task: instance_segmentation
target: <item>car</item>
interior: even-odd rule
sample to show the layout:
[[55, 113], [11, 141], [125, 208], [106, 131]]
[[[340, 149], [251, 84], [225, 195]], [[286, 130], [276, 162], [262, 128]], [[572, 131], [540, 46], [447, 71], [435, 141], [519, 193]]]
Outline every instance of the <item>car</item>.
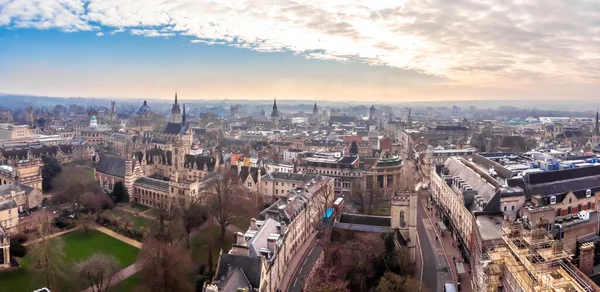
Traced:
[[320, 238], [319, 239], [322, 237], [323, 231], [319, 231], [316, 236], [316, 238]]

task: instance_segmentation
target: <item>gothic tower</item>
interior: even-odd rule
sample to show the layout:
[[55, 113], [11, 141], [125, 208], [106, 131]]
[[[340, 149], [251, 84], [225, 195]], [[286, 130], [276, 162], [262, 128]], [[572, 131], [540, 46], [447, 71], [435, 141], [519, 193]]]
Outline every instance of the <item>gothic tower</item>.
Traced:
[[313, 107], [313, 115], [316, 115], [314, 116], [318, 115], [318, 108], [316, 102], [315, 103]]
[[175, 99], [174, 103], [172, 107], [171, 114], [171, 122], [176, 123], [181, 123], [182, 121], [181, 109], [179, 104], [178, 102], [177, 93], [175, 93]]
[[369, 112], [369, 118], [370, 120], [374, 120], [375, 118], [376, 110], [374, 106], [375, 105], [372, 105]]
[[279, 113], [276, 102], [276, 99], [274, 99], [273, 108], [272, 106], [271, 120], [273, 121], [274, 127], [275, 129], [279, 129], [279, 122], [280, 116], [279, 118]]

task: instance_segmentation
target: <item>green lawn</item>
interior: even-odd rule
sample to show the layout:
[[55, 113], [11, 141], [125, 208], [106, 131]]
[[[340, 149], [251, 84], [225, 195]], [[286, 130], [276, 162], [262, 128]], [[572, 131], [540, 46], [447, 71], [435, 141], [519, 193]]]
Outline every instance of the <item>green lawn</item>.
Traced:
[[208, 246], [211, 239], [213, 242], [212, 248], [210, 251], [213, 256], [213, 265], [216, 266], [218, 259], [220, 250], [223, 249], [223, 252], [228, 252], [234, 242], [235, 242], [233, 233], [227, 233], [222, 243], [218, 238], [220, 234], [220, 230], [219, 226], [213, 226], [215, 227], [208, 228], [204, 230], [199, 234], [196, 237], [192, 238], [192, 258], [195, 262], [199, 263], [208, 264], [208, 252], [209, 254]]
[[[86, 236], [83, 231], [79, 230], [66, 234], [61, 237], [65, 243], [65, 265], [66, 269], [65, 274], [68, 279], [72, 276], [72, 272], [68, 270], [77, 262], [87, 258], [96, 253], [100, 252], [114, 256], [122, 267], [128, 266], [135, 262], [139, 251], [138, 249], [102, 233], [91, 229]], [[42, 275], [31, 269], [28, 257], [19, 259], [23, 267], [6, 272], [0, 273], [0, 292], [18, 292], [22, 291], [26, 292], [41, 288], [45, 286], [45, 282]], [[78, 289], [70, 289], [72, 285], [72, 279], [59, 281], [60, 291], [77, 291]]]
[[140, 230], [149, 226], [149, 221], [152, 220], [142, 216], [137, 216], [130, 212], [123, 210], [118, 207], [110, 210], [105, 210], [105, 214], [117, 217], [119, 218], [119, 221], [124, 223], [130, 221], [134, 228]]
[[391, 212], [391, 207], [389, 206], [373, 206], [372, 209], [372, 215], [381, 216], [390, 216]]
[[137, 210], [141, 212], [145, 212], [145, 211], [149, 210], [149, 207], [139, 204], [135, 203], [131, 205], [132, 208]]
[[139, 273], [136, 274], [131, 276], [127, 278], [120, 283], [112, 287], [107, 291], [109, 292], [133, 292], [141, 283], [141, 278]]

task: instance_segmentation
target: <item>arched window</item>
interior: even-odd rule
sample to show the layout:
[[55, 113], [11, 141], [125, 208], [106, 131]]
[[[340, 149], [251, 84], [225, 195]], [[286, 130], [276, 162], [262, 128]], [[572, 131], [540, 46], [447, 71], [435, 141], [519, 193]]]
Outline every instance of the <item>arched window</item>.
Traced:
[[405, 228], [406, 227], [405, 214], [404, 210], [401, 210], [399, 215], [400, 225], [401, 228]]

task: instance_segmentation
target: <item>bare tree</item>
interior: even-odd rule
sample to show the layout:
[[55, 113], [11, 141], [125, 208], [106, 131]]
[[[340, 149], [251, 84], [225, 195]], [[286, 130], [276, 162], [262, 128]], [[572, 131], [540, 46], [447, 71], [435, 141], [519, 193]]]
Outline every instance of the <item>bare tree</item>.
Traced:
[[178, 244], [184, 235], [184, 233], [181, 222], [182, 218], [181, 217], [180, 209], [174, 204], [174, 200], [165, 197], [164, 199], [159, 202], [154, 210], [155, 215], [157, 219], [158, 226], [155, 234], [155, 238], [169, 245]]
[[343, 292], [350, 291], [347, 287], [348, 283], [344, 280], [336, 277], [334, 268], [330, 267], [318, 267], [315, 271], [311, 272], [311, 277], [308, 277], [306, 282], [304, 291], [309, 292]]
[[70, 167], [65, 167], [60, 175], [56, 177], [53, 183], [57, 192], [56, 195], [56, 199], [62, 202], [70, 203], [77, 217], [79, 216], [81, 207], [85, 200], [87, 194], [97, 194], [102, 193], [102, 190], [96, 181], [90, 176], [88, 172], [83, 170], [81, 167], [72, 166]]
[[114, 257], [100, 253], [96, 253], [89, 258], [76, 264], [74, 269], [75, 275], [81, 282], [93, 292], [102, 292], [108, 290], [109, 287], [120, 280], [120, 275], [118, 272], [120, 269], [119, 263]]
[[318, 181], [320, 188], [316, 191], [311, 199], [310, 208], [310, 215], [312, 222], [318, 230], [321, 226], [321, 220], [323, 216], [326, 212], [333, 204], [334, 196], [335, 198], [334, 192], [333, 185], [329, 183], [329, 179], [323, 178]]
[[372, 208], [373, 206], [378, 204], [382, 201], [383, 197], [383, 190], [378, 186], [380, 185], [376, 182], [372, 184], [371, 184], [368, 191], [367, 208], [367, 214], [372, 214]]
[[177, 245], [169, 245], [152, 237], [148, 237], [144, 242], [140, 255], [140, 260], [142, 265], [142, 269], [141, 273], [144, 287], [143, 291], [164, 292], [192, 291], [192, 287], [189, 278], [192, 272], [192, 263], [189, 251]]
[[217, 172], [210, 180], [206, 189], [206, 204], [208, 208], [209, 216], [214, 216], [220, 226], [220, 239], [224, 240], [227, 226], [238, 216], [245, 217], [244, 216], [253, 204], [253, 202], [245, 188], [238, 184], [238, 179], [237, 174], [233, 173], [227, 169], [222, 169]]
[[359, 180], [355, 180], [352, 184], [351, 186], [350, 193], [344, 198], [347, 200], [354, 206], [356, 207], [358, 212], [360, 213], [364, 213], [367, 208], [367, 199], [365, 195], [365, 192]]
[[190, 234], [192, 231], [192, 229], [202, 224], [207, 218], [206, 210], [202, 204], [201, 196], [190, 195], [187, 199], [177, 205], [178, 209], [179, 220], [185, 233], [186, 241], [186, 246], [188, 249], [191, 248], [191, 243]]
[[58, 237], [52, 237], [51, 235], [57, 231], [52, 225], [53, 217], [51, 213], [47, 212], [38, 212], [32, 216], [31, 221], [32, 226], [34, 227], [39, 237], [38, 239], [28, 246], [30, 252], [29, 252], [34, 268], [38, 270], [44, 275], [46, 287], [53, 287], [54, 280], [63, 275], [64, 269], [64, 242]]

